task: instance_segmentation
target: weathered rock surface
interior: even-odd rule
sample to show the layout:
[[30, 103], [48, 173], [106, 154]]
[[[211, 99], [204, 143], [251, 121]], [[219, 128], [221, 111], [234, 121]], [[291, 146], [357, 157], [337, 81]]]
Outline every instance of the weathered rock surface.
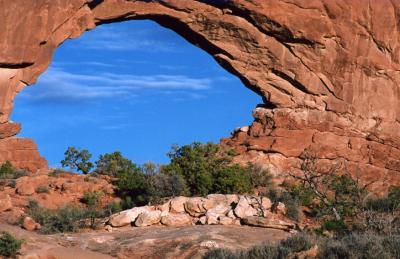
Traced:
[[385, 189], [400, 182], [400, 48], [398, 18], [400, 1], [375, 0], [366, 5], [363, 1], [327, 0], [304, 1], [300, 0], [247, 1], [243, 0], [222, 1], [188, 0], [137, 1], [119, 0], [92, 1], [86, 0], [39, 0], [27, 2], [23, 0], [4, 1], [0, 3], [0, 17], [3, 27], [0, 33], [0, 122], [0, 162], [10, 160], [15, 166], [36, 170], [47, 166], [29, 140], [12, 137], [19, 129], [9, 121], [15, 95], [27, 85], [33, 84], [48, 66], [55, 48], [67, 39], [80, 36], [83, 32], [105, 23], [134, 19], [151, 19], [175, 31], [210, 54], [225, 68], [240, 78], [245, 85], [263, 98], [264, 104], [254, 111], [255, 121], [248, 127], [243, 127], [221, 143], [234, 147], [239, 154], [238, 161], [256, 161], [268, 165], [277, 173], [299, 167], [300, 160], [306, 151], [330, 163], [343, 159], [348, 169], [353, 173], [360, 172], [365, 181], [385, 179], [386, 183], [377, 182], [370, 187]]
[[281, 230], [239, 226], [224, 226], [220, 225], [208, 226], [187, 226], [178, 228], [153, 226], [142, 228], [136, 228], [134, 232], [128, 228], [119, 229], [113, 232], [95, 231], [84, 233], [69, 233], [50, 235], [41, 235], [34, 232], [28, 232], [16, 226], [0, 224], [0, 229], [11, 233], [20, 239], [25, 239], [19, 258], [56, 258], [75, 259], [79, 258], [92, 259], [117, 258], [138, 259], [142, 258], [157, 259], [161, 258], [170, 259], [184, 259], [201, 258], [206, 251], [217, 247], [229, 249], [246, 249], [256, 245], [260, 245], [265, 242], [275, 242], [288, 237], [290, 233]]
[[10, 196], [7, 194], [2, 193], [1, 195], [0, 193], [0, 212], [3, 212], [11, 209], [13, 206]]

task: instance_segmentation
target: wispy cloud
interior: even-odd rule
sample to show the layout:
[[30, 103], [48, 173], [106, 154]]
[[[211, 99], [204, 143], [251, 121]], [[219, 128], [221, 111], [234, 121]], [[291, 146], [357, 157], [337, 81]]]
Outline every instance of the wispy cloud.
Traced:
[[157, 29], [148, 30], [150, 29], [140, 29], [142, 30], [135, 29], [129, 30], [128, 28], [112, 26], [111, 24], [103, 27], [96, 28], [93, 32], [87, 33], [84, 36], [79, 42], [79, 48], [84, 48], [92, 50], [125, 51], [133, 51], [162, 52], [179, 52], [180, 48], [176, 44], [176, 42], [170, 40], [166, 40], [159, 36], [167, 33], [163, 30]]
[[180, 92], [184, 91], [188, 92], [187, 97], [194, 99], [199, 99], [200, 94], [195, 94], [195, 92], [207, 90], [211, 87], [212, 81], [210, 78], [194, 78], [183, 75], [165, 75], [161, 74], [151, 75], [134, 75], [128, 74], [106, 73], [88, 74], [68, 72], [59, 68], [50, 68], [39, 80], [38, 84], [32, 89], [22, 92], [22, 98], [28, 98], [32, 101], [59, 102], [84, 101], [96, 100], [96, 99], [117, 97], [130, 98], [139, 96], [147, 91], [158, 92]]

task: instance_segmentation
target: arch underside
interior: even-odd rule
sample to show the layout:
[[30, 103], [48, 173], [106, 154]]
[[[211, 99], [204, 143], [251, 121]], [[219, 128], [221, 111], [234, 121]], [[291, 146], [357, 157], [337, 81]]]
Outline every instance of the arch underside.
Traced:
[[21, 130], [19, 125], [9, 121], [15, 95], [24, 87], [33, 83], [49, 66], [54, 50], [67, 39], [78, 37], [85, 32], [103, 24], [138, 19], [150, 19], [172, 30], [211, 55], [224, 68], [241, 79], [244, 85], [262, 97], [265, 103], [254, 110], [254, 122], [250, 126], [236, 130], [232, 136], [220, 142], [237, 150], [237, 162], [252, 161], [262, 163], [278, 174], [288, 170], [296, 170], [306, 154], [314, 156], [329, 165], [341, 160], [352, 173], [360, 172], [365, 180], [378, 179], [382, 180], [376, 188], [400, 183], [400, 105], [399, 46], [396, 15], [400, 9], [400, 3], [388, 4], [383, 1], [376, 1], [369, 6], [370, 11], [366, 12], [366, 6], [358, 2], [320, 0], [311, 2], [298, 0], [285, 1], [243, 0], [220, 1], [182, 0], [147, 1], [115, 0], [94, 1], [84, 0], [37, 0], [28, 4], [23, 0], [16, 0], [11, 3], [0, 2], [0, 12], [6, 28], [0, 33], [0, 111], [0, 161], [10, 160], [17, 166], [27, 168], [33, 171], [48, 167], [45, 159], [41, 158], [33, 141], [14, 137]]

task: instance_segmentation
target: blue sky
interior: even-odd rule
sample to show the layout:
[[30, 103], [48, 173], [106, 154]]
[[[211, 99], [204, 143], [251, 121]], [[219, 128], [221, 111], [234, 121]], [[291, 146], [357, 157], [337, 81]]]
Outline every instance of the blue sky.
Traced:
[[140, 164], [150, 160], [159, 163], [168, 163], [167, 153], [172, 144], [186, 144], [196, 141], [211, 141], [218, 142], [220, 138], [228, 136], [234, 128], [248, 124], [252, 121], [251, 112], [256, 105], [261, 102], [261, 98], [243, 86], [239, 79], [230, 74], [218, 65], [210, 55], [186, 41], [174, 32], [164, 28], [151, 21], [131, 21], [100, 26], [77, 39], [67, 41], [56, 50], [51, 67], [38, 79], [37, 84], [25, 88], [16, 98], [12, 120], [22, 123], [23, 128], [19, 136], [34, 138], [38, 145], [40, 153], [48, 159], [50, 166], [58, 166], [68, 145], [91, 150], [95, 161], [99, 154], [119, 150], [127, 157]]

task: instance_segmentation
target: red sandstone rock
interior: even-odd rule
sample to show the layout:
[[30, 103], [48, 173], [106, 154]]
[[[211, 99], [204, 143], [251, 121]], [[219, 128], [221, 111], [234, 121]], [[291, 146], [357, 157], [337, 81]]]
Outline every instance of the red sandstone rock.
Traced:
[[37, 229], [40, 229], [41, 226], [30, 217], [25, 217], [23, 221], [23, 228], [29, 231], [33, 231]]
[[363, 1], [329, 0], [304, 1], [300, 0], [255, 0], [251, 1], [237, 0], [223, 2], [186, 0], [150, 1], [105, 0], [96, 6], [88, 4], [89, 0], [42, 0], [32, 1], [16, 0], [0, 2], [0, 12], [3, 26], [0, 35], [0, 126], [0, 153], [0, 162], [10, 160], [14, 165], [34, 171], [48, 166], [33, 146], [24, 147], [24, 141], [15, 144], [15, 138], [8, 138], [16, 133], [18, 128], [10, 129], [9, 117], [15, 95], [28, 84], [33, 84], [38, 77], [49, 65], [53, 51], [66, 39], [80, 36], [85, 31], [105, 23], [134, 19], [151, 19], [175, 31], [210, 54], [224, 67], [235, 74], [252, 90], [262, 96], [267, 108], [258, 108], [254, 113], [255, 121], [247, 131], [239, 130], [233, 137], [222, 142], [233, 147], [241, 155], [236, 160], [244, 162], [251, 160], [267, 163], [277, 173], [295, 169], [304, 152], [312, 150], [318, 158], [327, 158], [333, 162], [338, 159], [345, 159], [348, 167], [368, 170], [362, 173], [364, 178], [390, 179], [390, 184], [398, 184], [400, 159], [400, 46], [397, 15], [400, 8], [400, 1], [376, 0], [366, 5]]

